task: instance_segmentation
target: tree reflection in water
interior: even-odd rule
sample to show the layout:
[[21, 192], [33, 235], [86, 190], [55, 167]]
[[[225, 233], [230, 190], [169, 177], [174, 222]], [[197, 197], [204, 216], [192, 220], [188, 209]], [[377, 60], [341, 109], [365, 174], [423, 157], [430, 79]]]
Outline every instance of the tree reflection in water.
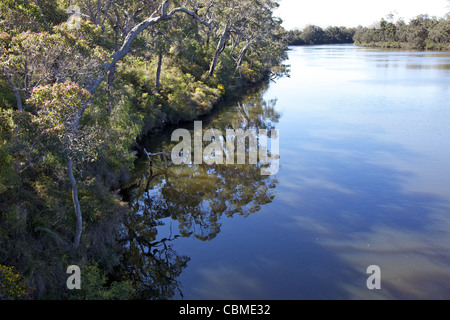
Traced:
[[[277, 182], [275, 176], [261, 176], [261, 164], [253, 165], [248, 164], [222, 165], [175, 165], [171, 164], [166, 168], [163, 162], [153, 161], [152, 169], [146, 159], [141, 159], [136, 166], [134, 182], [126, 191], [132, 210], [125, 220], [125, 226], [128, 244], [124, 264], [126, 278], [132, 280], [137, 286], [138, 298], [153, 299], [169, 299], [176, 294], [182, 295], [180, 283], [176, 280], [191, 258], [179, 254], [173, 250], [173, 241], [180, 237], [194, 237], [202, 241], [209, 241], [215, 238], [220, 231], [222, 216], [232, 217], [236, 214], [247, 216], [260, 210], [261, 206], [270, 203], [274, 199]], [[236, 102], [231, 103], [215, 110], [214, 114], [207, 118], [202, 118], [204, 131], [210, 128], [217, 129], [224, 133], [226, 129], [274, 129], [281, 115], [275, 110], [276, 100], [265, 101], [262, 97], [267, 88], [261, 88], [256, 92], [248, 94]], [[176, 142], [170, 142], [172, 130], [168, 130], [146, 141], [145, 146], [151, 152], [165, 151], [169, 155]], [[162, 219], [169, 217], [177, 222], [178, 228], [175, 235], [159, 235], [157, 227], [163, 224]], [[186, 124], [186, 128], [192, 132], [193, 124]]]

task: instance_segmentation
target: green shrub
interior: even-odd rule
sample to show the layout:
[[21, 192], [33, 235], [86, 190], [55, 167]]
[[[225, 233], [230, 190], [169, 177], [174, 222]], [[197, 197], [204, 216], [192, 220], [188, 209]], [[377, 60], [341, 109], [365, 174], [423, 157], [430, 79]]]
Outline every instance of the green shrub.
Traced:
[[0, 265], [0, 300], [10, 300], [25, 299], [29, 298], [33, 290], [26, 282], [23, 277], [19, 274], [15, 272], [14, 267], [10, 267], [2, 265]]
[[107, 278], [103, 272], [99, 268], [97, 264], [87, 265], [81, 267], [81, 289], [77, 290], [72, 290], [69, 294], [69, 299], [78, 300], [125, 300], [130, 299], [131, 295], [134, 291], [134, 290], [130, 283], [125, 281], [108, 283]]

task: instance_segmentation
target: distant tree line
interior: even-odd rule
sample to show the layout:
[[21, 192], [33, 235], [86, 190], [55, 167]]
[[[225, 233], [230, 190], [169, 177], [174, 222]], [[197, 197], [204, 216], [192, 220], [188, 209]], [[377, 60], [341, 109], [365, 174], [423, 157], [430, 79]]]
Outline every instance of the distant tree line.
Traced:
[[328, 44], [334, 44], [353, 43], [353, 36], [356, 30], [355, 28], [340, 27], [332, 26], [328, 27], [325, 29], [315, 25], [308, 25], [302, 30], [296, 29], [287, 31], [287, 39], [288, 45], [305, 45]]
[[378, 22], [368, 27], [359, 26], [356, 28], [352, 28], [331, 26], [324, 29], [315, 25], [308, 25], [302, 30], [296, 29], [287, 31], [286, 36], [288, 45], [304, 45], [333, 44], [354, 43], [361, 46], [426, 50], [450, 50], [450, 13], [444, 18], [431, 17], [425, 14], [420, 15], [406, 23], [403, 19], [394, 20], [394, 15], [390, 14]]
[[427, 15], [420, 15], [406, 23], [403, 19], [398, 19], [395, 23], [391, 13], [386, 19], [382, 19], [377, 23], [369, 27], [363, 27], [359, 26], [356, 30], [353, 39], [356, 45], [376, 47], [414, 49], [425, 50], [450, 50], [450, 16], [448, 13], [446, 18], [441, 18], [431, 17]]

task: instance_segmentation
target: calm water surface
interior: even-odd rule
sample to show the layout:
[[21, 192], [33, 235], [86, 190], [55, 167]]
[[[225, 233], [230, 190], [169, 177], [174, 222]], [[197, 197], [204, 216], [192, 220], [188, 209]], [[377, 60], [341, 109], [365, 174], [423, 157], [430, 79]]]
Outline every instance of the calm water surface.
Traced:
[[[136, 185], [130, 192], [135, 213], [128, 218], [131, 237], [129, 257], [142, 280], [143, 297], [159, 299], [449, 299], [450, 293], [450, 53], [387, 51], [342, 45], [328, 46], [294, 47], [289, 53], [290, 77], [285, 77], [232, 103], [226, 103], [210, 117], [203, 119], [203, 128], [215, 128], [225, 132], [225, 128], [278, 128], [280, 133], [280, 168], [276, 176], [261, 176], [258, 165], [169, 166], [167, 170], [157, 161], [151, 172], [146, 161], [140, 162], [136, 173]], [[172, 129], [144, 143], [148, 150], [169, 152], [175, 144], [170, 141]], [[368, 290], [366, 268], [377, 264], [381, 269], [381, 290]], [[193, 123], [181, 126], [192, 130]]]

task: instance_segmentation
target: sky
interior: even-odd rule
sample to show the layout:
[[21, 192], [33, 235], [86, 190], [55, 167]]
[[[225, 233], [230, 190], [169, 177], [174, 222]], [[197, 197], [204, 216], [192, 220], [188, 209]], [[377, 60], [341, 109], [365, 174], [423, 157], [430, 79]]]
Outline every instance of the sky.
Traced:
[[446, 13], [450, 11], [449, 5], [450, 1], [446, 0], [378, 0], [374, 1], [352, 0], [279, 0], [280, 6], [275, 12], [275, 16], [282, 18], [284, 27], [289, 30], [295, 28], [302, 29], [309, 24], [317, 25], [323, 28], [330, 26], [340, 26], [355, 27], [359, 25], [368, 26], [380, 20], [390, 13], [394, 13], [396, 19], [402, 17], [407, 22], [412, 18], [418, 15], [427, 13], [431, 16], [444, 17]]

